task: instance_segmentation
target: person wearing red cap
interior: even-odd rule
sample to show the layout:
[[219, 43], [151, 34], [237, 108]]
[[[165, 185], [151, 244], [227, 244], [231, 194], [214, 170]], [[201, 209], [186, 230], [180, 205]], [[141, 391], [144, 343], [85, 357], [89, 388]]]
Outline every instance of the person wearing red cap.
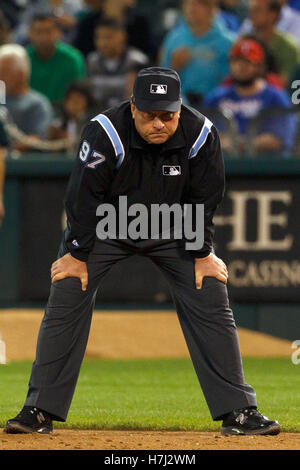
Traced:
[[[284, 80], [278, 72], [275, 59], [269, 48], [265, 45], [263, 41], [259, 40], [255, 35], [251, 34], [244, 34], [240, 39], [248, 40], [252, 40], [262, 51], [263, 60], [262, 69], [262, 75], [268, 83], [272, 85], [281, 89], [285, 89], [286, 88]], [[222, 82], [222, 84], [232, 84], [232, 78], [228, 75]]]
[[[241, 38], [234, 44], [230, 52], [230, 73], [231, 83], [217, 88], [205, 98], [204, 107], [217, 109], [227, 116], [230, 115], [237, 128], [240, 138], [238, 151], [247, 153], [249, 142], [247, 135], [250, 123], [264, 110], [274, 108], [280, 108], [284, 109], [292, 107], [287, 92], [267, 83], [264, 76], [265, 70], [265, 52], [261, 44], [253, 39]], [[296, 119], [291, 115], [282, 113], [260, 120], [252, 144], [255, 154], [269, 153], [287, 156], [292, 150], [296, 128]], [[235, 144], [227, 132], [222, 132], [222, 125], [218, 124], [224, 151], [230, 152]]]

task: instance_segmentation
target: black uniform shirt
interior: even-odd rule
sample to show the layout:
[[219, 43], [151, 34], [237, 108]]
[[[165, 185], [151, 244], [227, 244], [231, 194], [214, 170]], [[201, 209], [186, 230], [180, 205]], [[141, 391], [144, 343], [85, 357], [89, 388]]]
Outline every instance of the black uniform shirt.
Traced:
[[[74, 258], [86, 261], [96, 239], [96, 226], [99, 219], [96, 215], [98, 205], [105, 202], [116, 206], [120, 196], [127, 196], [128, 207], [134, 203], [141, 203], [150, 208], [151, 204], [173, 203], [204, 204], [204, 214], [205, 228], [203, 248], [199, 251], [190, 251], [194, 257], [205, 257], [212, 251], [213, 235], [213, 215], [222, 199], [224, 191], [224, 166], [218, 133], [210, 121], [197, 111], [187, 106], [182, 106], [178, 128], [172, 137], [161, 145], [149, 144], [137, 133], [131, 113], [128, 101], [95, 117], [84, 129], [79, 147], [77, 158], [70, 178], [65, 201], [67, 217], [67, 228], [65, 232], [65, 245]], [[171, 168], [175, 169], [175, 174], [170, 175]]]

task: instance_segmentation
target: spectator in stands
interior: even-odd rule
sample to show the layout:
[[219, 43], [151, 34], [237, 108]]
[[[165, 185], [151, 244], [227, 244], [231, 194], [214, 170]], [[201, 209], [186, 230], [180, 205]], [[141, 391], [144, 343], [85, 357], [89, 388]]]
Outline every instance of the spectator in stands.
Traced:
[[79, 19], [76, 26], [75, 36], [73, 41], [73, 45], [79, 50], [81, 51], [84, 56], [86, 56], [95, 49], [94, 40], [94, 31], [96, 26], [103, 17], [104, 15], [103, 10], [103, 6], [106, 0], [83, 0], [85, 5], [89, 8], [88, 12]]
[[86, 81], [81, 80], [70, 84], [67, 90], [66, 95], [59, 109], [56, 117], [50, 126], [48, 136], [50, 140], [69, 139], [70, 143], [68, 150], [74, 150], [80, 138], [81, 132], [83, 127], [87, 121], [97, 114], [93, 97], [91, 91], [89, 83]]
[[[285, 84], [281, 76], [277, 72], [275, 61], [273, 56], [264, 42], [260, 40], [254, 35], [247, 34], [242, 36], [241, 35], [241, 39], [248, 39], [253, 40], [261, 46], [264, 51], [264, 62], [261, 66], [262, 75], [268, 83], [268, 84], [272, 85], [281, 89], [285, 89]], [[230, 75], [221, 83], [225, 85], [228, 84], [232, 84], [233, 82], [232, 76]]]
[[103, 10], [106, 17], [113, 18], [125, 26], [127, 34], [129, 46], [135, 47], [145, 53], [150, 59], [155, 61], [159, 45], [157, 39], [152, 32], [150, 23], [148, 19], [136, 6], [136, 0], [117, 0], [111, 1], [107, 0], [104, 4]]
[[62, 35], [62, 39], [66, 42], [70, 43], [73, 39], [74, 31], [77, 21], [77, 15], [81, 10], [82, 7], [81, 0], [27, 0], [26, 9], [21, 13], [20, 20], [17, 26], [14, 30], [14, 41], [23, 45], [27, 45], [30, 26], [34, 17], [38, 15], [51, 13], [55, 17], [58, 24], [61, 29]]
[[200, 103], [202, 99], [207, 93], [220, 84], [229, 71], [228, 62], [228, 52], [233, 42], [234, 38], [230, 32], [219, 25], [215, 20], [215, 0], [183, 0], [183, 9], [185, 20], [168, 33], [163, 43], [161, 64], [165, 67], [170, 67], [174, 69], [179, 73], [182, 83], [182, 91], [190, 104], [197, 107]]
[[97, 26], [95, 30], [95, 37], [96, 51], [89, 54], [87, 58], [87, 73], [92, 87], [94, 98], [98, 102], [100, 111], [115, 105], [129, 97], [126, 94], [126, 74], [135, 67], [140, 66], [140, 68], [148, 66], [148, 58], [144, 53], [137, 49], [127, 45], [127, 34], [124, 26], [113, 19], [108, 18], [101, 21]]
[[89, 6], [90, 11], [82, 19], [78, 21], [75, 37], [73, 45], [81, 51], [86, 56], [91, 52], [95, 50], [94, 36], [94, 32], [97, 25], [104, 17], [112, 17], [125, 26], [127, 32], [129, 45], [141, 49], [147, 55], [154, 59], [158, 48], [156, 41], [152, 33], [148, 18], [136, 8], [134, 0], [84, 0], [84, 3]]
[[0, 46], [11, 42], [11, 32], [9, 23], [1, 10], [0, 11]]
[[[295, 118], [290, 114], [272, 114], [273, 107], [285, 109], [291, 106], [290, 100], [286, 92], [266, 83], [263, 77], [264, 51], [258, 42], [251, 39], [240, 39], [234, 45], [230, 54], [230, 68], [233, 84], [219, 87], [210, 94], [205, 101], [204, 106], [208, 108], [215, 108], [220, 110], [223, 114], [236, 123], [240, 137], [240, 152], [248, 153], [251, 143], [256, 153], [269, 153], [287, 156], [293, 147], [297, 123]], [[252, 120], [258, 116], [260, 112], [270, 108], [270, 115], [261, 120], [257, 125], [256, 131], [253, 142], [249, 142], [247, 135]], [[218, 123], [223, 147], [225, 151], [230, 152], [238, 143], [233, 141], [229, 133], [224, 132], [224, 127], [222, 123]]]
[[14, 44], [8, 44], [0, 47], [0, 79], [5, 83], [6, 89], [6, 106], [10, 115], [15, 123], [21, 131], [28, 135], [33, 135], [42, 138], [46, 136], [52, 117], [52, 108], [50, 103], [46, 97], [31, 89], [29, 84], [30, 72], [30, 61], [25, 49], [22, 46]]
[[278, 30], [277, 27], [282, 10], [282, 0], [249, 0], [249, 15], [248, 23], [244, 23], [240, 31], [243, 34], [250, 31], [256, 35], [259, 39], [263, 40], [270, 50], [274, 57], [277, 65], [278, 73], [280, 73], [285, 83], [287, 84], [288, 78], [299, 59], [299, 47], [294, 37], [287, 33]]
[[63, 41], [70, 43], [74, 37], [74, 32], [77, 22], [77, 14], [82, 10], [82, 5], [81, 0], [46, 0], [48, 7], [49, 11], [54, 15], [60, 28], [61, 28]]
[[[292, 36], [299, 46], [300, 40], [300, 13], [291, 8], [288, 4], [288, 0], [281, 0], [281, 9], [280, 14], [278, 20], [276, 24], [276, 29], [279, 31], [290, 34]], [[244, 21], [240, 29], [240, 33], [248, 33], [253, 31], [253, 26], [250, 19], [248, 18], [244, 20]]]
[[84, 59], [81, 53], [73, 47], [60, 41], [61, 33], [54, 16], [50, 14], [36, 16], [33, 20], [31, 25], [29, 34], [31, 45], [27, 47], [27, 51], [30, 58], [32, 70], [30, 83], [33, 89], [43, 94], [53, 103], [60, 101], [64, 98], [67, 87], [72, 82], [85, 76], [85, 66]]

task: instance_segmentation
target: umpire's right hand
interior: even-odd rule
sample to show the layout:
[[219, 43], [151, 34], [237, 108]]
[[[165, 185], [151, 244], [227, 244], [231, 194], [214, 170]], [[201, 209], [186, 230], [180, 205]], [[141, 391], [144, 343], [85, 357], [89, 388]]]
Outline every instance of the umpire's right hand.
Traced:
[[52, 264], [51, 269], [51, 283], [64, 279], [68, 277], [77, 277], [80, 279], [83, 291], [86, 291], [88, 283], [88, 274], [86, 262], [77, 259], [73, 257], [68, 253], [57, 260]]

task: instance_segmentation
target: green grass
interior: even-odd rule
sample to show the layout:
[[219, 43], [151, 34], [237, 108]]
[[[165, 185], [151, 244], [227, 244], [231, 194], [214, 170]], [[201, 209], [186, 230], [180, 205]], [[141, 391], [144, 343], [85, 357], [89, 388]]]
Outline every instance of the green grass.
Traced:
[[[67, 423], [56, 423], [56, 427], [90, 429], [136, 429], [177, 430], [219, 430], [220, 423], [212, 421], [190, 360], [186, 359], [154, 360], [108, 360], [86, 359], [83, 364]], [[243, 361], [246, 380], [256, 389], [259, 407], [263, 414], [279, 420], [284, 431], [300, 431], [299, 395], [300, 391], [300, 366], [293, 365], [289, 358], [276, 358], [265, 359], [245, 358]], [[12, 362], [6, 365], [0, 365], [0, 427], [4, 426], [6, 420], [14, 416], [23, 405], [32, 363], [26, 362]]]

